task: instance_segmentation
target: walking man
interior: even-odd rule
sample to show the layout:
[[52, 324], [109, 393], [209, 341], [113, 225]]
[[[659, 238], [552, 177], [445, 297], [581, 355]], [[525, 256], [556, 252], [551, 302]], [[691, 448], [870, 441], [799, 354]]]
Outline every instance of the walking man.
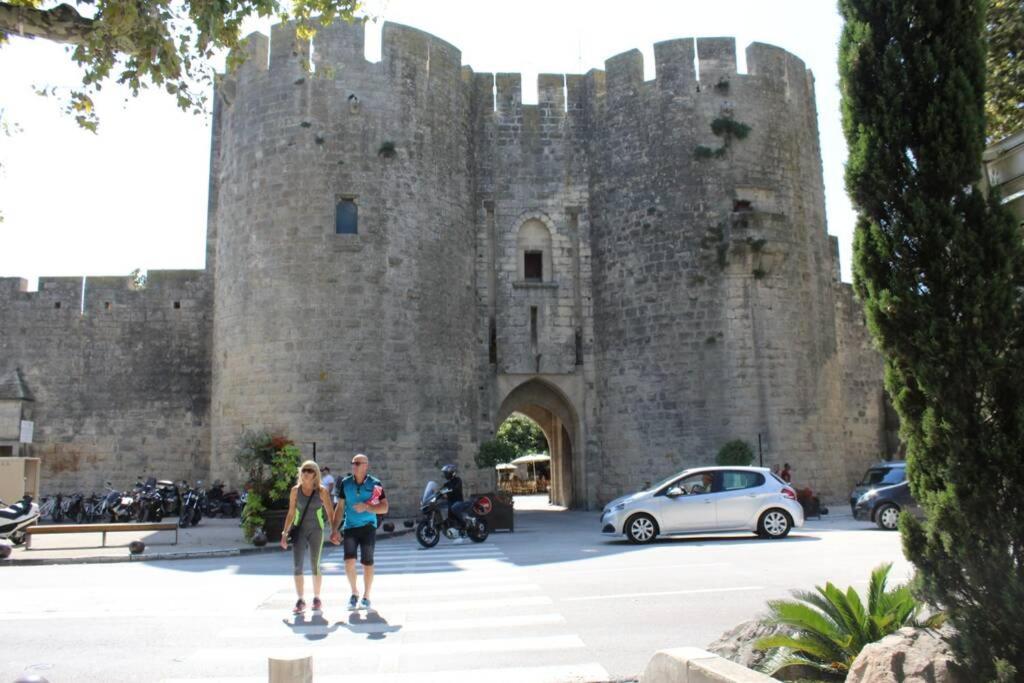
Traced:
[[[374, 553], [377, 517], [388, 512], [388, 504], [382, 482], [368, 473], [368, 457], [364, 454], [356, 454], [351, 461], [352, 473], [336, 483], [336, 494], [338, 498], [338, 507], [333, 520], [331, 541], [337, 543], [343, 536], [345, 571], [352, 592], [347, 606], [350, 610], [371, 608], [370, 598], [374, 572]], [[361, 601], [358, 594], [356, 562], [357, 555], [363, 567], [364, 589]], [[341, 534], [338, 528], [343, 519]]]
[[337, 499], [334, 493], [335, 485], [335, 477], [332, 475], [328, 466], [324, 466], [320, 468], [322, 480], [322, 484], [330, 493], [332, 500], [335, 505], [337, 504]]

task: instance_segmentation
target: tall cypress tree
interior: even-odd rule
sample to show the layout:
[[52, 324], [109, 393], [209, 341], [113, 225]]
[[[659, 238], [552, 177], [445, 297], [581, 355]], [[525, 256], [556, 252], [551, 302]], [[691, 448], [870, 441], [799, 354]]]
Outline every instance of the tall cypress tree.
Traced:
[[954, 645], [976, 680], [1011, 680], [1024, 674], [1024, 321], [1024, 248], [1010, 216], [977, 189], [984, 143], [985, 53], [983, 39], [984, 0], [838, 0], [845, 24], [839, 50], [844, 125], [850, 153], [846, 171], [847, 190], [859, 213], [855, 236], [854, 286], [865, 307], [867, 322], [886, 361], [886, 387], [900, 416], [912, 492], [928, 514], [923, 524], [904, 514], [901, 523], [905, 553], [918, 569], [918, 588], [928, 600], [946, 609], [961, 636]]

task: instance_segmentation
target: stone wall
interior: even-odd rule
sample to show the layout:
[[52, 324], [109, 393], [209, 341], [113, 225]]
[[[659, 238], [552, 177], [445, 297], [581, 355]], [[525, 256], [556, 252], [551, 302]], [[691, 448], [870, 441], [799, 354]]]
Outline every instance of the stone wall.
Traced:
[[31, 454], [42, 459], [41, 487], [43, 492], [101, 491], [105, 480], [120, 488], [128, 487], [140, 475], [190, 479], [206, 475], [209, 469], [210, 331], [213, 298], [209, 281], [202, 271], [150, 271], [145, 289], [132, 289], [127, 277], [87, 278], [84, 291], [81, 277], [40, 278], [38, 292], [27, 292], [24, 279], [0, 278], [0, 376], [18, 366], [35, 400], [32, 405], [35, 430]]

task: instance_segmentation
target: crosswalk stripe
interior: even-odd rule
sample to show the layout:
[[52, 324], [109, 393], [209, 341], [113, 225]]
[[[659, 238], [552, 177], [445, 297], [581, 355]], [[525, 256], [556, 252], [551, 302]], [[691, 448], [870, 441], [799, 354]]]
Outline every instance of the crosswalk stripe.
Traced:
[[[385, 633], [393, 632], [395, 627], [400, 626], [403, 633], [466, 630], [494, 627], [496, 622], [494, 617], [467, 618], [442, 620], [431, 618], [416, 620], [409, 620], [398, 614], [389, 614], [390, 624], [374, 623], [340, 624], [344, 630], [357, 634]], [[271, 625], [264, 622], [250, 626], [241, 626], [229, 628], [218, 633], [218, 638], [237, 639], [279, 638], [290, 634], [306, 636], [325, 636], [340, 630], [333, 625], [297, 625], [284, 620], [278, 625]], [[565, 617], [558, 613], [544, 613], [523, 615], [502, 615], [497, 623], [503, 628], [530, 626], [560, 625], [565, 623]]]
[[624, 598], [632, 598], [657, 597], [675, 595], [683, 595], [726, 592], [759, 590], [763, 590], [764, 586], [743, 586], [739, 587], [733, 587], [666, 591], [639, 593], [586, 596], [578, 597], [562, 598], [561, 601], [566, 602], [581, 601], [604, 600]]
[[[415, 544], [402, 546], [386, 545], [375, 545], [375, 554], [436, 554], [452, 552], [503, 552], [499, 546], [491, 544], [442, 544], [432, 548], [424, 548]], [[325, 543], [324, 549], [333, 552], [343, 552], [343, 547]]]
[[[375, 558], [374, 567], [391, 567], [410, 568], [422, 566], [448, 566], [458, 563], [479, 563], [483, 562], [504, 563], [509, 561], [503, 556], [465, 556], [463, 557], [439, 558], [402, 559]], [[344, 559], [340, 557], [322, 558], [321, 565], [344, 566]]]
[[[400, 562], [430, 561], [434, 562], [455, 559], [478, 558], [508, 558], [505, 554], [499, 551], [491, 551], [487, 552], [462, 552], [440, 553], [417, 553], [389, 554], [373, 553], [377, 562], [385, 561]], [[336, 553], [324, 553], [322, 558], [343, 559], [344, 553], [338, 552]]]
[[231, 661], [261, 662], [267, 658], [296, 659], [313, 655], [316, 660], [350, 660], [356, 650], [362, 658], [372, 654], [391, 657], [397, 656], [436, 655], [440, 646], [447, 652], [456, 652], [461, 655], [472, 654], [535, 651], [558, 651], [587, 647], [577, 635], [550, 636], [457, 640], [445, 641], [442, 645], [435, 641], [408, 643], [391, 640], [360, 640], [347, 647], [326, 641], [317, 641], [317, 645], [302, 647], [270, 648], [206, 648], [198, 650], [186, 657], [186, 661], [196, 662], [215, 661], [221, 666], [227, 666]]
[[[347, 676], [317, 674], [315, 678], [317, 683], [364, 683], [369, 678], [375, 683], [448, 683], [470, 677], [490, 683], [586, 683], [610, 681], [609, 673], [599, 664], [592, 662], [578, 665], [563, 665], [532, 667], [490, 668], [468, 669], [424, 672], [420, 671], [401, 673], [379, 673]], [[267, 675], [250, 677], [196, 678], [173, 678], [163, 679], [162, 683], [265, 683]]]
[[[553, 604], [552, 598], [545, 596], [528, 596], [524, 597], [508, 597], [471, 600], [449, 600], [444, 602], [443, 609], [447, 612], [462, 610], [475, 610], [528, 606], [549, 605]], [[437, 601], [429, 600], [414, 602], [384, 603], [374, 599], [374, 604], [378, 609], [390, 612], [411, 611], [437, 611], [439, 607]], [[292, 606], [293, 598], [280, 598], [274, 597], [261, 604], [259, 609], [279, 609]]]
[[[477, 585], [463, 586], [453, 583], [446, 587], [433, 587], [407, 591], [391, 590], [377, 590], [373, 592], [374, 599], [387, 601], [404, 598], [411, 598], [436, 599], [442, 597], [478, 594], [492, 594], [499, 591], [493, 581]], [[539, 585], [530, 583], [516, 584], [504, 582], [499, 585], [501, 594], [536, 591], [542, 590]], [[335, 590], [321, 592], [320, 597], [325, 599], [329, 596], [348, 599], [348, 594], [345, 589], [339, 588]], [[284, 596], [294, 598], [294, 590], [283, 589], [276, 592], [275, 597]]]
[[[501, 549], [493, 547], [477, 548], [463, 546], [450, 549], [439, 550], [435, 549], [427, 550], [420, 550], [412, 549], [383, 552], [378, 548], [374, 552], [375, 557], [411, 557], [415, 558], [434, 557], [442, 557], [454, 555], [505, 555]], [[324, 548], [324, 555], [344, 555], [343, 548]]]

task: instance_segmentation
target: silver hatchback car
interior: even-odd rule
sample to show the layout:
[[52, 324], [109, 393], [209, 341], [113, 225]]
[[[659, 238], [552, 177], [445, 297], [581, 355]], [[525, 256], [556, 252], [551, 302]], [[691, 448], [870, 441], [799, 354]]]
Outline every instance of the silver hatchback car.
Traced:
[[795, 527], [804, 526], [804, 513], [794, 490], [765, 467], [693, 467], [676, 474], [643, 491], [615, 499], [605, 506], [601, 519], [603, 533], [613, 535], [624, 534], [632, 543], [648, 543], [660, 534], [665, 535], [723, 532], [751, 531], [765, 538], [783, 538]]

